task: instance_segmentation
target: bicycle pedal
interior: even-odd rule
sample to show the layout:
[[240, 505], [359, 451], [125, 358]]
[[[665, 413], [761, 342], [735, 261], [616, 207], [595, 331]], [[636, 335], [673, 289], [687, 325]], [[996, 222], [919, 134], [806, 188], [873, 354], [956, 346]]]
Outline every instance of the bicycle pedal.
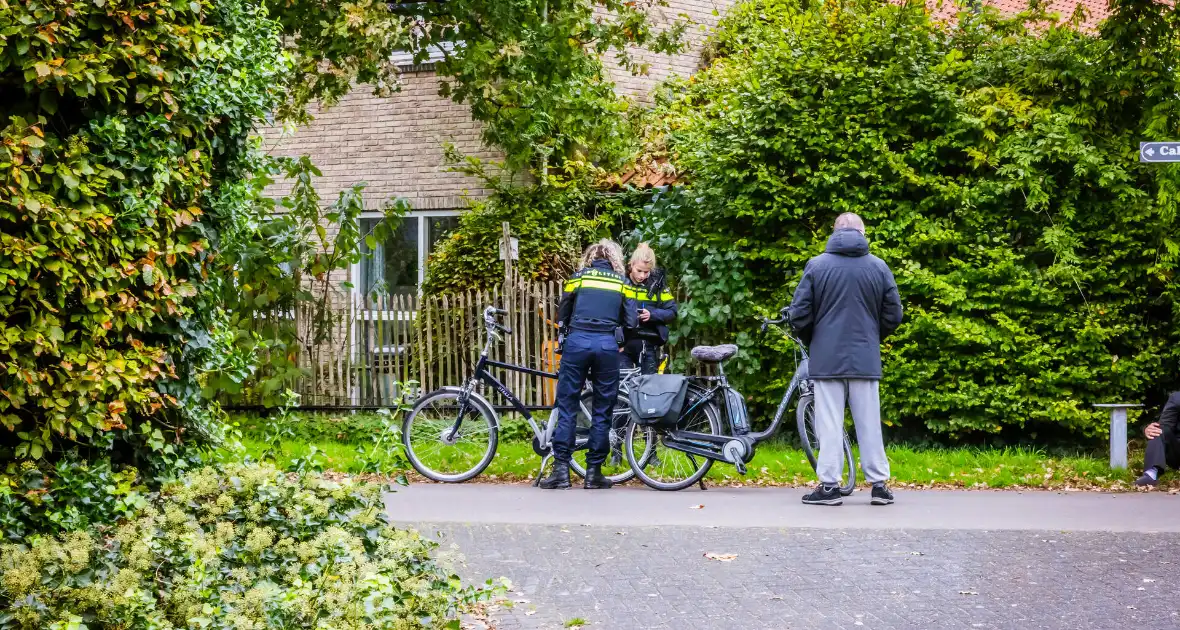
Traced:
[[747, 469], [744, 462], [739, 460], [734, 464], [736, 469], [739, 474], [743, 475], [743, 476], [747, 474]]

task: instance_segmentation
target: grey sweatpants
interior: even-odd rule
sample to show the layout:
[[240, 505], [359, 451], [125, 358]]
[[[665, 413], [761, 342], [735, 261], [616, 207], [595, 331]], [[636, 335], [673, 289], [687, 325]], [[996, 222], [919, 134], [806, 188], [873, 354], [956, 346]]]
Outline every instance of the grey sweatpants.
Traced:
[[843, 476], [844, 457], [842, 444], [845, 406], [850, 409], [855, 425], [856, 436], [860, 449], [861, 467], [868, 482], [874, 483], [887, 481], [890, 475], [889, 465], [884, 448], [880, 416], [879, 382], [875, 380], [825, 380], [814, 380], [816, 433], [821, 447], [816, 470], [820, 482], [827, 485], [838, 485]]

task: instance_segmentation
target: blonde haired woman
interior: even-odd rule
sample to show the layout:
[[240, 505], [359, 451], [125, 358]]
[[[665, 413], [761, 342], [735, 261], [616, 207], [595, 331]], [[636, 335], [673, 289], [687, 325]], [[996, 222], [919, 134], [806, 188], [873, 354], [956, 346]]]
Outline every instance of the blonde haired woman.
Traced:
[[575, 424], [582, 388], [588, 377], [592, 378], [594, 393], [584, 489], [608, 489], [613, 484], [602, 474], [601, 467], [609, 452], [609, 433], [618, 387], [620, 346], [624, 339], [623, 329], [637, 326], [635, 302], [628, 295], [620, 245], [605, 239], [585, 249], [582, 267], [565, 285], [559, 308], [559, 325], [568, 331], [564, 344], [558, 376], [557, 395], [558, 420], [553, 440], [555, 466], [550, 476], [540, 482], [542, 489], [570, 488], [569, 468], [575, 442]]
[[628, 278], [631, 284], [627, 294], [636, 300], [639, 326], [626, 331], [625, 344], [623, 348], [625, 367], [639, 366], [643, 374], [654, 374], [658, 369], [662, 347], [667, 343], [669, 336], [668, 325], [676, 320], [678, 304], [667, 288], [664, 273], [657, 269], [655, 253], [647, 243], [640, 243], [631, 256]]

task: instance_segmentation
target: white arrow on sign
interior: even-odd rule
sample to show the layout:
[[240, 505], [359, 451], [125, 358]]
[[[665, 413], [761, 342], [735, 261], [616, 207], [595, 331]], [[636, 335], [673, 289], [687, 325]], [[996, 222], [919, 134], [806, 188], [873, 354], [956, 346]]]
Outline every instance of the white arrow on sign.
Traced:
[[1169, 162], [1180, 162], [1180, 142], [1140, 142], [1140, 162], [1156, 162], [1160, 163]]

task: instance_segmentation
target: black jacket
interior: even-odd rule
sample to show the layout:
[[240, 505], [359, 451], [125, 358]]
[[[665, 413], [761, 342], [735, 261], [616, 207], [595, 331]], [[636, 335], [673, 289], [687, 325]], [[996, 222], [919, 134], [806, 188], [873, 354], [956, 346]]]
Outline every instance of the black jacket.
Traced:
[[1158, 422], [1162, 431], [1162, 437], [1167, 445], [1175, 445], [1177, 453], [1180, 453], [1180, 392], [1173, 392], [1170, 395], [1162, 411]]
[[643, 339], [661, 346], [667, 343], [669, 336], [668, 325], [676, 320], [678, 304], [666, 286], [666, 279], [662, 270], [654, 270], [640, 286], [632, 283], [627, 287], [628, 297], [636, 299], [636, 309], [647, 309], [651, 316], [647, 322], [639, 321], [637, 328], [626, 329], [626, 339]]
[[565, 284], [558, 310], [558, 317], [561, 327], [573, 330], [613, 333], [618, 329], [634, 328], [637, 324], [635, 300], [628, 297], [625, 279], [613, 270], [609, 261], [596, 259], [590, 266], [575, 273]]
[[810, 349], [810, 376], [816, 379], [858, 379], [879, 380], [882, 375], [880, 343], [902, 323], [902, 310], [897, 287], [891, 270], [882, 260], [870, 254], [867, 241], [859, 231], [852, 229], [835, 230], [828, 242], [825, 253], [811, 259], [806, 266], [789, 311], [790, 320]]

